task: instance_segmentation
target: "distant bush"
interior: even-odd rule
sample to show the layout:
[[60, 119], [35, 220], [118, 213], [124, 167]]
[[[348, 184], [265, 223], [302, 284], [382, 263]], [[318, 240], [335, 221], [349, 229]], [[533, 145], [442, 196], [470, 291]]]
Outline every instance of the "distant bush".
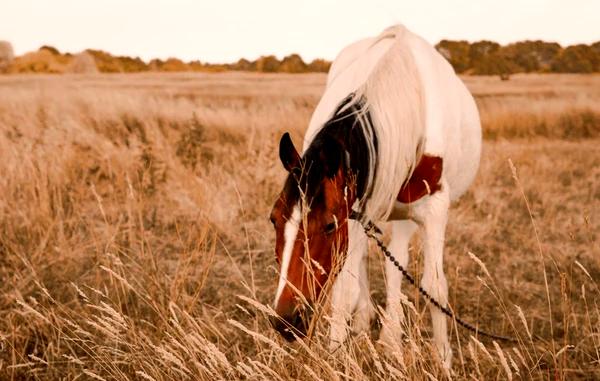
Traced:
[[9, 42], [5, 41], [0, 41], [0, 72], [4, 72], [9, 66], [12, 62], [14, 58], [14, 52], [12, 46]]
[[191, 61], [187, 64], [189, 68], [189, 70], [194, 71], [202, 71], [204, 68], [204, 66], [202, 62], [198, 60], [194, 60], [196, 61]]
[[138, 57], [121, 56], [117, 57], [119, 61], [121, 66], [121, 70], [124, 72], [141, 72], [149, 70], [149, 65], [140, 58]]
[[536, 41], [523, 41], [507, 45], [501, 49], [502, 52], [506, 59], [514, 64], [516, 71], [527, 72], [549, 71], [553, 62], [557, 57], [561, 50], [561, 46], [557, 43], [550, 43], [538, 40]]
[[97, 73], [98, 69], [95, 61], [93, 56], [88, 52], [81, 52], [73, 57], [67, 71], [71, 73], [86, 74], [90, 74]]
[[71, 56], [61, 55], [54, 55], [51, 51], [44, 49], [33, 52], [27, 53], [21, 56], [16, 57], [8, 68], [8, 73], [62, 73], [66, 72], [71, 60]]
[[470, 74], [481, 75], [500, 75], [504, 79], [508, 79], [509, 75], [519, 71], [519, 67], [512, 62], [501, 50], [498, 51], [483, 57], [470, 70]]
[[256, 64], [255, 62], [251, 62], [248, 60], [243, 58], [239, 60], [238, 59], [237, 63], [231, 65], [231, 69], [233, 70], [248, 71], [255, 71], [256, 69]]
[[308, 66], [307, 68], [309, 72], [328, 72], [331, 66], [331, 62], [323, 59], [314, 59]]
[[256, 62], [256, 71], [263, 72], [275, 72], [279, 71], [280, 63], [277, 58], [273, 54], [268, 56], [261, 56]]
[[44, 45], [38, 49], [39, 51], [46, 50], [55, 55], [59, 55], [61, 54], [59, 50], [52, 46]]
[[198, 67], [199, 61], [195, 62], [192, 66], [185, 63], [179, 59], [175, 58], [168, 58], [165, 62], [159, 59], [155, 59], [151, 61], [149, 65], [149, 69], [153, 71], [179, 72], [186, 71], [192, 71], [191, 66], [196, 67]]
[[470, 45], [468, 52], [469, 60], [468, 66], [476, 70], [484, 65], [488, 65], [488, 61], [489, 57], [497, 53], [500, 48], [500, 44], [491, 41], [483, 40], [474, 43]]
[[163, 64], [161, 67], [161, 71], [174, 72], [186, 71], [190, 71], [190, 67], [185, 63], [181, 60], [176, 58], [168, 58]]
[[457, 73], [462, 73], [470, 68], [470, 44], [466, 41], [458, 41], [442, 40], [435, 46], [438, 50], [452, 65]]
[[285, 57], [281, 62], [279, 69], [280, 72], [293, 73], [302, 73], [307, 71], [307, 65], [298, 54], [292, 54]]
[[149, 70], [154, 71], [159, 71], [163, 64], [163, 61], [159, 59], [152, 59], [149, 63]]
[[600, 71], [600, 52], [593, 46], [580, 44], [578, 45], [570, 46], [563, 50], [554, 61], [552, 65], [552, 70], [556, 72], [560, 72], [564, 73], [568, 72], [579, 73], [591, 73]]
[[124, 71], [120, 61], [117, 58], [106, 52], [99, 50], [89, 49], [85, 51], [92, 55], [96, 63], [97, 67], [100, 72], [111, 73], [116, 73]]

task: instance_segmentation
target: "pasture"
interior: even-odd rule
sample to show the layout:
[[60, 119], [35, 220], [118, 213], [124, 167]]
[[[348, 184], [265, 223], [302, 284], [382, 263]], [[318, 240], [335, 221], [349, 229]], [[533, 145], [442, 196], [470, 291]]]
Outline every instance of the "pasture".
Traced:
[[[326, 79], [323, 74], [180, 74], [0, 76], [0, 379], [199, 380], [230, 379], [268, 380], [457, 379], [596, 379], [600, 377], [600, 85], [599, 75], [516, 75], [506, 82], [494, 77], [463, 77], [479, 105], [485, 139], [479, 173], [469, 192], [451, 208], [447, 233], [445, 265], [450, 291], [450, 305], [458, 315], [488, 331], [520, 338], [518, 343], [493, 342], [452, 327], [451, 334], [455, 358], [451, 375], [444, 371], [431, 344], [426, 302], [405, 282], [408, 335], [393, 348], [377, 344], [378, 324], [373, 321], [371, 336], [355, 336], [334, 355], [327, 352], [327, 325], [322, 320], [310, 341], [288, 344], [270, 327], [268, 319], [278, 277], [273, 251], [274, 232], [267, 217], [285, 176], [277, 155], [280, 134], [289, 130], [298, 147]], [[369, 265], [373, 303], [384, 307], [383, 257], [372, 244]], [[422, 269], [419, 239], [411, 245], [410, 271], [418, 277]]]

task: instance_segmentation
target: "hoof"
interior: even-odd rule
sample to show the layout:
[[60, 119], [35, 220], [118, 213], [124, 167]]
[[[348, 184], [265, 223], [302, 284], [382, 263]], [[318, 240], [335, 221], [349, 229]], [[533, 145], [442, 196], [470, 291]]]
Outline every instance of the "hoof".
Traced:
[[439, 353], [443, 368], [447, 370], [450, 370], [452, 366], [452, 362], [453, 352], [448, 343], [445, 344], [440, 346], [437, 346], [438, 352]]
[[389, 347], [393, 347], [397, 346], [402, 345], [405, 337], [404, 333], [399, 329], [390, 328], [390, 327], [384, 324], [380, 332], [378, 343], [384, 346]]

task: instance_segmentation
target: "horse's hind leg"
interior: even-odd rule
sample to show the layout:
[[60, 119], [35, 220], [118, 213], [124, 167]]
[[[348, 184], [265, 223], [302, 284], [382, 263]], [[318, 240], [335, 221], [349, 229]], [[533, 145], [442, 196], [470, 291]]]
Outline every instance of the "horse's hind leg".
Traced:
[[332, 309], [330, 323], [330, 349], [335, 351], [344, 341], [348, 333], [348, 324], [354, 312], [352, 327], [354, 331], [368, 330], [373, 312], [373, 308], [370, 298], [368, 284], [366, 264], [367, 248], [367, 238], [361, 225], [356, 220], [348, 220], [349, 245], [347, 257], [342, 269], [333, 286], [331, 299]]
[[[383, 318], [382, 327], [379, 340], [384, 343], [391, 345], [400, 339], [403, 331], [404, 316], [402, 302], [401, 284], [403, 276], [399, 269], [390, 261], [385, 259], [385, 268], [387, 295], [386, 302], [386, 313]], [[409, 257], [408, 249], [410, 240], [418, 226], [413, 221], [407, 220], [392, 221], [392, 234], [389, 249], [401, 266], [406, 267], [408, 263]]]
[[[447, 306], [448, 298], [448, 287], [443, 268], [443, 256], [445, 233], [449, 204], [449, 195], [447, 182], [443, 180], [441, 190], [416, 203], [412, 211], [416, 221], [422, 224], [423, 232], [424, 270], [421, 285], [429, 294], [443, 306]], [[432, 321], [434, 342], [441, 356], [444, 366], [449, 368], [451, 364], [452, 354], [447, 332], [447, 316], [435, 306], [430, 304], [430, 310]]]

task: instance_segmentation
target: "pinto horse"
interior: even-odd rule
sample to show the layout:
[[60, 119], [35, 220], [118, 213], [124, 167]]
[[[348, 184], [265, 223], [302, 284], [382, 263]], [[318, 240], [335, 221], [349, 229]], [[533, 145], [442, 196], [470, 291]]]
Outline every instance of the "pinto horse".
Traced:
[[[390, 221], [392, 234], [389, 249], [402, 266], [407, 266], [409, 240], [419, 226], [423, 234], [424, 270], [420, 285], [443, 306], [447, 305], [448, 289], [443, 267], [443, 247], [449, 205], [466, 191], [478, 169], [481, 145], [481, 129], [478, 111], [472, 96], [446, 60], [427, 42], [402, 26], [392, 26], [378, 36], [358, 41], [343, 49], [333, 63], [328, 75], [326, 89], [311, 119], [304, 141], [302, 153], [297, 152], [288, 133], [281, 138], [279, 150], [280, 159], [288, 174], [282, 191], [275, 203], [271, 215], [276, 234], [275, 250], [281, 273], [273, 305], [278, 317], [272, 319], [273, 326], [288, 340], [305, 336], [309, 325], [308, 313], [325, 294], [331, 299], [330, 348], [335, 349], [343, 342], [351, 327], [354, 331], [367, 330], [374, 311], [369, 295], [366, 265], [367, 237], [361, 222], [370, 221], [379, 222]], [[398, 339], [403, 316], [401, 301], [401, 274], [390, 261], [386, 261], [387, 303], [380, 340], [388, 343]], [[446, 316], [431, 304], [434, 343], [445, 366], [450, 367], [452, 351], [448, 341]]]

